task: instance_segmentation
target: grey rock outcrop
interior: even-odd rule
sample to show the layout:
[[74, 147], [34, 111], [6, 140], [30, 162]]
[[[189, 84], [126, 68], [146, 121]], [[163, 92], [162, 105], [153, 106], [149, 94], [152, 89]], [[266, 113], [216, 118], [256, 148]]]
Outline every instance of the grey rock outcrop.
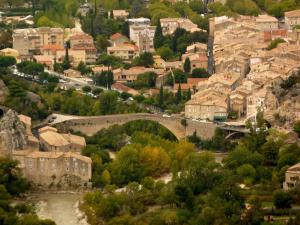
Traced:
[[11, 151], [24, 149], [26, 147], [27, 143], [26, 129], [24, 125], [19, 119], [18, 114], [14, 111], [10, 109], [4, 115], [0, 120], [0, 155], [9, 156], [11, 156], [12, 152]]
[[9, 93], [8, 89], [2, 80], [0, 80], [0, 103], [3, 103], [4, 102], [6, 98]]

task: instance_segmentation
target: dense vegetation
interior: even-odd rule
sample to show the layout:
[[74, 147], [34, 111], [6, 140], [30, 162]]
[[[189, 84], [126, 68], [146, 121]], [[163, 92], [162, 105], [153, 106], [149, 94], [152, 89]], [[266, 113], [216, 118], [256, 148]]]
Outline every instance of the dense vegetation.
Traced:
[[[95, 147], [87, 146], [86, 152], [93, 156], [94, 169], [100, 169], [95, 184], [104, 187], [104, 191], [97, 191], [87, 194], [82, 208], [87, 214], [91, 224], [98, 224], [104, 222], [110, 224], [220, 224], [269, 224], [263, 222], [263, 216], [268, 215], [294, 215], [298, 211], [292, 206], [300, 204], [299, 187], [287, 192], [281, 191], [281, 187], [286, 169], [300, 161], [300, 148], [295, 144], [285, 144], [286, 135], [272, 129], [268, 130], [262, 118], [262, 113], [258, 113], [256, 124], [247, 123], [251, 133], [247, 135], [237, 144], [232, 144], [224, 139], [224, 135], [218, 130], [212, 140], [200, 140], [195, 134], [188, 139], [203, 149], [207, 147], [214, 151], [225, 146], [229, 153], [223, 160], [223, 165], [216, 163], [213, 154], [204, 151], [200, 153], [196, 151], [195, 146], [185, 141], [174, 142], [146, 132], [154, 131], [152, 126], [147, 126], [140, 130], [138, 122], [126, 127], [125, 132], [122, 127], [115, 127], [101, 131], [87, 141]], [[166, 173], [172, 174], [173, 180], [167, 184], [155, 179]], [[105, 152], [105, 148], [117, 151], [115, 159], [110, 160]], [[117, 190], [115, 185], [120, 186], [125, 185], [125, 189]], [[289, 221], [292, 225], [294, 220], [292, 216]], [[131, 134], [129, 130], [138, 131]], [[297, 131], [298, 125], [294, 125]]]
[[48, 220], [40, 220], [35, 214], [32, 206], [27, 204], [17, 204], [13, 206], [11, 205], [13, 197], [17, 197], [21, 195], [27, 191], [29, 187], [27, 181], [23, 178], [21, 176], [20, 170], [18, 166], [18, 162], [16, 161], [0, 157], [0, 224], [5, 225], [55, 225], [54, 221]]

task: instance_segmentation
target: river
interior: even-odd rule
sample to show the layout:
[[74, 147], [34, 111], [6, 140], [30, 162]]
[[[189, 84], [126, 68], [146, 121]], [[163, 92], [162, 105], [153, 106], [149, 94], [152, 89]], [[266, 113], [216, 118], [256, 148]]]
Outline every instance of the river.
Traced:
[[43, 219], [50, 219], [56, 222], [57, 225], [88, 225], [88, 224], [78, 209], [78, 201], [82, 200], [83, 194], [75, 193], [77, 194], [69, 193], [42, 193], [38, 194], [34, 193], [28, 196], [28, 201], [34, 203], [36, 207], [36, 212], [39, 217]]

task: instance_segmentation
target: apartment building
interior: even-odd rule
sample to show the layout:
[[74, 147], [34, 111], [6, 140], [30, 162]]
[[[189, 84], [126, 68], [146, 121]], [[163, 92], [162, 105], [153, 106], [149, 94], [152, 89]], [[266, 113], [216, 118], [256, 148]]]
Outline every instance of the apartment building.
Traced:
[[168, 34], [170, 35], [174, 33], [177, 28], [181, 28], [187, 30], [185, 31], [191, 32], [200, 31], [200, 30], [196, 24], [195, 24], [190, 20], [186, 18], [161, 18], [160, 21], [163, 33], [163, 35], [167, 35]]
[[139, 55], [139, 50], [137, 46], [132, 44], [126, 43], [122, 44], [120, 44], [113, 46], [107, 48], [107, 54], [109, 55], [113, 55], [119, 57], [124, 60], [130, 61], [135, 58], [135, 57]]
[[39, 28], [34, 28], [18, 29], [14, 30], [12, 35], [13, 39], [13, 49], [16, 49], [19, 53], [22, 58], [29, 58], [33, 55], [40, 54], [41, 52], [41, 48], [46, 45], [58, 45], [63, 47], [64, 45], [64, 34], [63, 29], [59, 28], [41, 27]]

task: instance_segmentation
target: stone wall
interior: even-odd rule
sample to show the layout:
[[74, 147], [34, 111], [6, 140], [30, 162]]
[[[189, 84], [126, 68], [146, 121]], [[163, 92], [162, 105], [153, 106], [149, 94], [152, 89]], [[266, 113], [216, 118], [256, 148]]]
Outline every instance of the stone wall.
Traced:
[[203, 139], [211, 139], [213, 136], [217, 125], [211, 122], [202, 122], [190, 120], [188, 121], [188, 125], [186, 128], [186, 136], [192, 135], [196, 130], [197, 137], [198, 136]]

